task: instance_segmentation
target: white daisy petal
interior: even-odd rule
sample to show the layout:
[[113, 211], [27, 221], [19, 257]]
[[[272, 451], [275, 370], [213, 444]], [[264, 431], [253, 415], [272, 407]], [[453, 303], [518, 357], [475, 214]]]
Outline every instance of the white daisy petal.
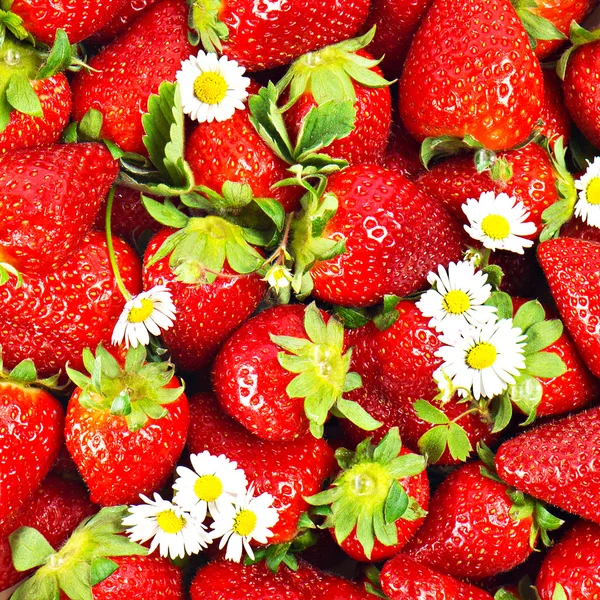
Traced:
[[600, 157], [596, 157], [591, 163], [588, 160], [588, 167], [585, 172], [575, 183], [576, 190], [579, 190], [578, 197], [575, 207], [575, 216], [579, 217], [590, 226], [600, 228]]

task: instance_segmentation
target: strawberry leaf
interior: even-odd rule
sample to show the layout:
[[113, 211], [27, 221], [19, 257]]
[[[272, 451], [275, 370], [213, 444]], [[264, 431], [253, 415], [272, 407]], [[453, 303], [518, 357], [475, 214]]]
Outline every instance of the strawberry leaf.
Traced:
[[532, 43], [532, 48], [535, 49], [537, 45], [536, 40], [563, 40], [567, 39], [565, 35], [555, 27], [552, 22], [534, 13], [530, 9], [538, 7], [536, 0], [511, 0], [514, 6]]
[[554, 590], [552, 597], [552, 600], [568, 600], [568, 596], [566, 594], [564, 587], [559, 583], [557, 583]]
[[488, 306], [493, 306], [497, 308], [497, 319], [511, 319], [513, 314], [513, 306], [511, 297], [507, 293], [499, 291], [493, 291], [490, 297], [484, 304]]
[[385, 435], [373, 452], [373, 460], [382, 464], [386, 464], [398, 457], [402, 447], [402, 443], [400, 437], [398, 428], [394, 427]]
[[526, 357], [526, 365], [525, 372], [535, 377], [540, 377], [549, 379], [563, 375], [567, 370], [566, 365], [560, 356], [556, 354], [547, 352], [537, 352], [537, 353]]
[[444, 425], [450, 422], [449, 418], [439, 409], [434, 406], [430, 403], [424, 400], [418, 400], [412, 405], [419, 418], [428, 423], [439, 425]]
[[333, 307], [334, 314], [343, 322], [345, 329], [353, 329], [361, 327], [367, 324], [371, 320], [366, 310], [362, 309], [350, 308], [338, 306]]
[[107, 558], [101, 557], [97, 557], [92, 560], [91, 567], [91, 585], [93, 586], [103, 581], [118, 569], [119, 565], [115, 562]]
[[521, 329], [524, 334], [531, 326], [537, 323], [544, 321], [545, 317], [545, 311], [542, 305], [536, 300], [532, 300], [522, 305], [517, 311], [513, 319], [513, 326]]
[[464, 429], [456, 423], [450, 423], [448, 427], [448, 439], [447, 437], [448, 450], [453, 458], [462, 462], [466, 461], [473, 448], [469, 439]]
[[492, 401], [491, 406], [491, 417], [494, 424], [492, 431], [492, 433], [496, 433], [506, 428], [510, 422], [513, 413], [512, 404], [509, 396], [507, 392], [495, 397]]
[[561, 337], [564, 329], [562, 322], [558, 319], [538, 322], [533, 324], [528, 328], [526, 333], [527, 337], [526, 345], [524, 350], [525, 356], [533, 355], [553, 344]]
[[440, 460], [446, 448], [448, 439], [448, 427], [443, 425], [439, 425], [432, 428], [426, 432], [419, 438], [418, 443], [419, 451], [426, 457], [429, 464], [433, 464]]
[[482, 149], [483, 145], [470, 135], [467, 135], [462, 139], [446, 135], [433, 138], [426, 138], [421, 145], [420, 156], [422, 164], [428, 169], [431, 161], [444, 157], [457, 154], [465, 150]]
[[542, 399], [543, 393], [543, 388], [539, 381], [530, 375], [525, 374], [520, 376], [515, 384], [510, 386], [508, 391], [510, 396], [510, 400], [527, 416], [527, 420], [522, 425], [528, 425], [535, 419], [537, 409]]
[[56, 31], [54, 43], [47, 58], [38, 71], [35, 79], [42, 80], [51, 77], [67, 69], [71, 65], [73, 52], [69, 41], [67, 35], [64, 30], [59, 28]]
[[204, 49], [208, 52], [216, 53], [222, 50], [221, 40], [227, 40], [229, 33], [228, 28], [223, 22], [219, 20], [219, 13], [222, 7], [222, 0], [188, 0], [188, 4], [190, 8], [188, 23], [189, 27], [188, 38], [191, 44], [196, 46], [200, 41]]
[[25, 74], [20, 72], [15, 72], [9, 79], [5, 94], [8, 104], [14, 109], [20, 112], [34, 117], [43, 118], [43, 113], [40, 101], [37, 95], [33, 89], [31, 83]]
[[29, 527], [21, 527], [12, 533], [8, 537], [12, 553], [13, 564], [16, 570], [21, 571], [27, 571], [31, 569], [45, 564], [49, 557], [55, 553], [54, 549], [40, 532], [33, 528]]

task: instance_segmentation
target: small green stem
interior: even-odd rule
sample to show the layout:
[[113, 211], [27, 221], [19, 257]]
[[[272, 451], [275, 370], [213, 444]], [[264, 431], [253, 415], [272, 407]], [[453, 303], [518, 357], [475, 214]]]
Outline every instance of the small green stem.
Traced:
[[110, 263], [114, 274], [117, 285], [126, 302], [130, 300], [132, 296], [131, 295], [126, 288], [123, 282], [115, 256], [113, 244], [111, 222], [115, 191], [115, 187], [112, 187], [109, 193], [106, 206], [105, 225], [108, 251]]
[[488, 248], [483, 247], [481, 251], [481, 264], [479, 265], [479, 269], [482, 270], [486, 268], [489, 264], [489, 262], [491, 255], [491, 250]]
[[466, 416], [480, 411], [479, 410], [478, 408], [472, 408], [462, 413], [453, 419], [452, 419], [451, 423], [456, 423], [461, 419]]

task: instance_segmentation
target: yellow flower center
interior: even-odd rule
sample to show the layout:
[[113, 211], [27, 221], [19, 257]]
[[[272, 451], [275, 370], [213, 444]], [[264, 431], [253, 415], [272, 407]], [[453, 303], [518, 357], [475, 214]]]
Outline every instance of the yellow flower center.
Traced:
[[130, 311], [128, 317], [128, 321], [134, 323], [139, 323], [144, 321], [151, 316], [154, 309], [154, 305], [152, 301], [145, 298], [140, 301], [141, 306], [137, 307], [134, 306]]
[[227, 82], [223, 76], [218, 73], [208, 71], [203, 73], [194, 80], [194, 92], [196, 96], [201, 102], [212, 105], [217, 104], [225, 98], [228, 88]]
[[204, 475], [199, 477], [194, 485], [194, 491], [199, 500], [207, 502], [213, 502], [222, 495], [223, 487], [221, 480], [214, 475]]
[[470, 307], [470, 301], [468, 296], [464, 291], [458, 290], [452, 290], [443, 297], [442, 305], [445, 311], [449, 313], [458, 315], [467, 311]]
[[490, 238], [496, 240], [502, 240], [507, 238], [510, 233], [510, 225], [507, 219], [500, 215], [493, 214], [485, 217], [482, 222], [481, 226], [485, 235]]
[[179, 516], [172, 510], [168, 509], [157, 514], [157, 524], [163, 531], [169, 534], [175, 534], [180, 532], [185, 527], [185, 520]]
[[469, 366], [474, 369], [481, 370], [490, 367], [496, 360], [497, 352], [494, 346], [487, 342], [481, 342], [472, 347], [468, 352], [466, 357], [466, 361]]
[[600, 178], [596, 177], [588, 184], [586, 191], [586, 199], [589, 204], [596, 205], [600, 204]]
[[240, 536], [245, 537], [250, 535], [255, 529], [257, 522], [257, 516], [253, 511], [246, 509], [242, 509], [237, 515], [234, 520], [233, 531]]

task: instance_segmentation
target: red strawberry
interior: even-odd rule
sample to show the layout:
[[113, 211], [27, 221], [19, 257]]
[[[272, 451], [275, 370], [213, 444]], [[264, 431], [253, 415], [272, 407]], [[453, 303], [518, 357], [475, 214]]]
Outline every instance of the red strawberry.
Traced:
[[500, 446], [496, 458], [496, 467], [500, 476], [510, 485], [537, 498], [600, 524], [600, 409], [595, 408], [537, 427], [509, 440]]
[[547, 279], [554, 299], [564, 322], [583, 359], [594, 375], [600, 376], [600, 338], [598, 334], [600, 330], [600, 288], [597, 274], [600, 267], [600, 244], [590, 241], [567, 238], [560, 238], [543, 242], [538, 249], [538, 257]]
[[57, 456], [63, 440], [64, 411], [59, 403], [47, 390], [30, 385], [36, 383], [36, 371], [31, 361], [22, 362], [10, 374], [2, 371], [2, 355], [0, 355], [0, 448], [2, 459], [0, 470], [0, 522], [23, 504], [47, 474]]
[[214, 52], [217, 47], [229, 58], [235, 60], [251, 71], [258, 71], [289, 63], [295, 58], [312, 50], [347, 39], [356, 33], [366, 18], [369, 7], [369, 0], [334, 0], [324, 3], [319, 0], [291, 0], [285, 3], [270, 4], [268, 8], [251, 0], [223, 0], [217, 3], [207, 0], [201, 0], [192, 13], [192, 21], [206, 50]]
[[575, 600], [579, 598], [592, 598], [600, 593], [600, 527], [595, 524], [582, 521], [578, 521], [561, 540], [555, 547], [551, 548], [543, 563], [536, 580], [536, 586], [541, 600], [553, 600], [557, 585], [562, 587], [567, 599]]
[[229, 459], [237, 462], [239, 468], [243, 469], [250, 483], [256, 485], [256, 494], [269, 493], [275, 498], [273, 506], [278, 510], [279, 521], [272, 529], [273, 537], [268, 539], [270, 544], [284, 543], [292, 540], [298, 532], [298, 519], [309, 507], [304, 497], [317, 493], [321, 488], [322, 482], [330, 475], [334, 464], [332, 451], [325, 441], [316, 439], [308, 433], [292, 441], [275, 443], [257, 438], [223, 413], [212, 395], [202, 393], [190, 398], [190, 429], [188, 439], [188, 448], [191, 453], [200, 453], [206, 450], [215, 455], [223, 454]]
[[222, 277], [217, 277], [214, 282], [193, 284], [180, 282], [169, 266], [169, 258], [164, 258], [148, 267], [148, 260], [174, 230], [165, 229], [153, 238], [147, 249], [144, 271], [144, 280], [147, 288], [162, 284], [169, 286], [178, 315], [173, 327], [163, 333], [163, 339], [172, 354], [173, 359], [183, 370], [192, 371], [209, 366], [221, 345], [254, 311], [263, 297], [266, 290], [266, 284], [257, 274], [237, 275], [227, 264], [222, 271]]
[[357, 585], [338, 576], [331, 574], [318, 571], [306, 563], [300, 561], [298, 570], [289, 572], [288, 577], [293, 580], [302, 593], [303, 600], [311, 600], [314, 598], [326, 598], [329, 600], [372, 600], [372, 596], [360, 589]]
[[[367, 306], [380, 302], [385, 294], [407, 295], [422, 288], [426, 283], [427, 273], [438, 265], [459, 259], [461, 251], [461, 232], [444, 210], [402, 176], [374, 165], [359, 165], [333, 175], [329, 180], [327, 192], [336, 196], [338, 204], [337, 211], [324, 228], [322, 237], [337, 241], [344, 239], [346, 251], [332, 259], [319, 262], [310, 270], [314, 283], [313, 297], [343, 306]], [[302, 220], [299, 221], [297, 238], [302, 241]], [[309, 211], [300, 217], [311, 218]]]
[[[520, 498], [516, 495], [511, 499], [507, 485], [487, 474], [482, 473], [483, 462], [474, 462], [461, 466], [442, 482], [432, 497], [428, 516], [423, 526], [402, 551], [414, 559], [438, 571], [454, 577], [478, 580], [508, 571], [523, 562], [532, 552], [540, 525], [537, 511], [534, 518], [534, 500]], [[556, 519], [551, 528], [557, 528], [561, 522]]]
[[382, 589], [390, 600], [410, 600], [430, 598], [437, 600], [492, 600], [491, 595], [477, 587], [462, 582], [432, 569], [408, 556], [399, 554], [384, 565], [380, 578]]
[[[48, 376], [63, 368], [67, 362], [74, 368], [81, 368], [83, 348], [93, 347], [102, 341], [108, 343], [117, 320], [123, 309], [124, 301], [118, 290], [114, 275], [109, 262], [105, 234], [91, 231], [84, 239], [78, 251], [56, 270], [38, 277], [24, 277], [24, 284], [17, 289], [15, 279], [10, 279], [5, 285], [0, 287], [0, 343], [3, 347], [5, 364], [12, 367], [25, 358], [32, 358], [42, 376]], [[126, 287], [133, 295], [141, 292], [141, 272], [140, 261], [131, 248], [115, 238], [115, 252], [118, 266]]]
[[27, 526], [38, 530], [48, 541], [55, 550], [61, 546], [84, 518], [90, 516], [98, 509], [90, 502], [87, 491], [82, 485], [76, 482], [62, 479], [50, 474], [40, 485], [29, 499], [27, 504], [17, 511], [5, 533], [0, 536], [0, 591], [7, 589], [22, 579], [27, 574], [16, 571], [12, 562], [12, 554], [7, 536], [21, 526]]
[[416, 142], [406, 131], [403, 124], [393, 121], [387, 149], [382, 162], [382, 166], [403, 176], [412, 181], [416, 179], [420, 174], [424, 172], [424, 168], [420, 160], [420, 151], [419, 146]]
[[78, 0], [71, 2], [68, 6], [47, 0], [11, 0], [7, 3], [11, 12], [23, 19], [23, 27], [38, 41], [51, 45], [54, 41], [57, 29], [63, 29], [72, 43], [80, 42], [105, 25], [111, 18], [113, 12], [120, 9], [125, 0], [104, 0], [100, 1]]
[[84, 70], [77, 74], [73, 82], [74, 105], [72, 116], [79, 121], [91, 108], [100, 111], [103, 117], [101, 136], [116, 143], [125, 151], [147, 154], [143, 141], [142, 114], [146, 111], [149, 96], [158, 93], [159, 86], [164, 81], [174, 82], [182, 61], [195, 53], [187, 38], [187, 6], [185, 0], [162, 0], [142, 15], [133, 25], [111, 44], [99, 52], [89, 63], [91, 70]]
[[544, 97], [542, 103], [540, 117], [544, 124], [541, 131], [552, 143], [559, 137], [562, 136], [566, 147], [571, 135], [572, 122], [564, 102], [564, 98], [561, 81], [553, 70], [543, 69], [544, 89]]
[[84, 357], [85, 363], [91, 374], [91, 379], [68, 367], [68, 373], [77, 386], [69, 402], [65, 426], [65, 436], [67, 448], [90, 490], [90, 498], [101, 505], [136, 504], [141, 493], [148, 495], [161, 489], [171, 474], [184, 447], [189, 425], [189, 409], [187, 399], [173, 374], [173, 366], [166, 363], [145, 363], [146, 351], [141, 345], [128, 351], [124, 368], [105, 350], [99, 345], [96, 355], [101, 358], [101, 365], [88, 350]]
[[365, 32], [375, 25], [377, 27], [374, 38], [367, 50], [377, 58], [383, 57], [381, 67], [385, 74], [391, 79], [397, 78], [400, 74], [413, 37], [433, 0], [412, 0], [408, 2], [395, 0], [372, 0], [369, 15], [364, 28]]
[[418, 141], [431, 137], [446, 135], [462, 138], [469, 134], [490, 150], [508, 149], [524, 141], [529, 135], [539, 115], [543, 90], [543, 83], [539, 64], [533, 53], [523, 26], [509, 0], [479, 0], [466, 3], [461, 0], [435, 0], [413, 40], [400, 81], [400, 113], [405, 126]]
[[0, 259], [11, 264], [23, 273], [41, 275], [57, 270], [81, 245], [85, 235], [91, 229], [102, 202], [118, 172], [118, 164], [101, 143], [55, 145], [37, 149], [28, 149], [11, 152], [0, 163]]

